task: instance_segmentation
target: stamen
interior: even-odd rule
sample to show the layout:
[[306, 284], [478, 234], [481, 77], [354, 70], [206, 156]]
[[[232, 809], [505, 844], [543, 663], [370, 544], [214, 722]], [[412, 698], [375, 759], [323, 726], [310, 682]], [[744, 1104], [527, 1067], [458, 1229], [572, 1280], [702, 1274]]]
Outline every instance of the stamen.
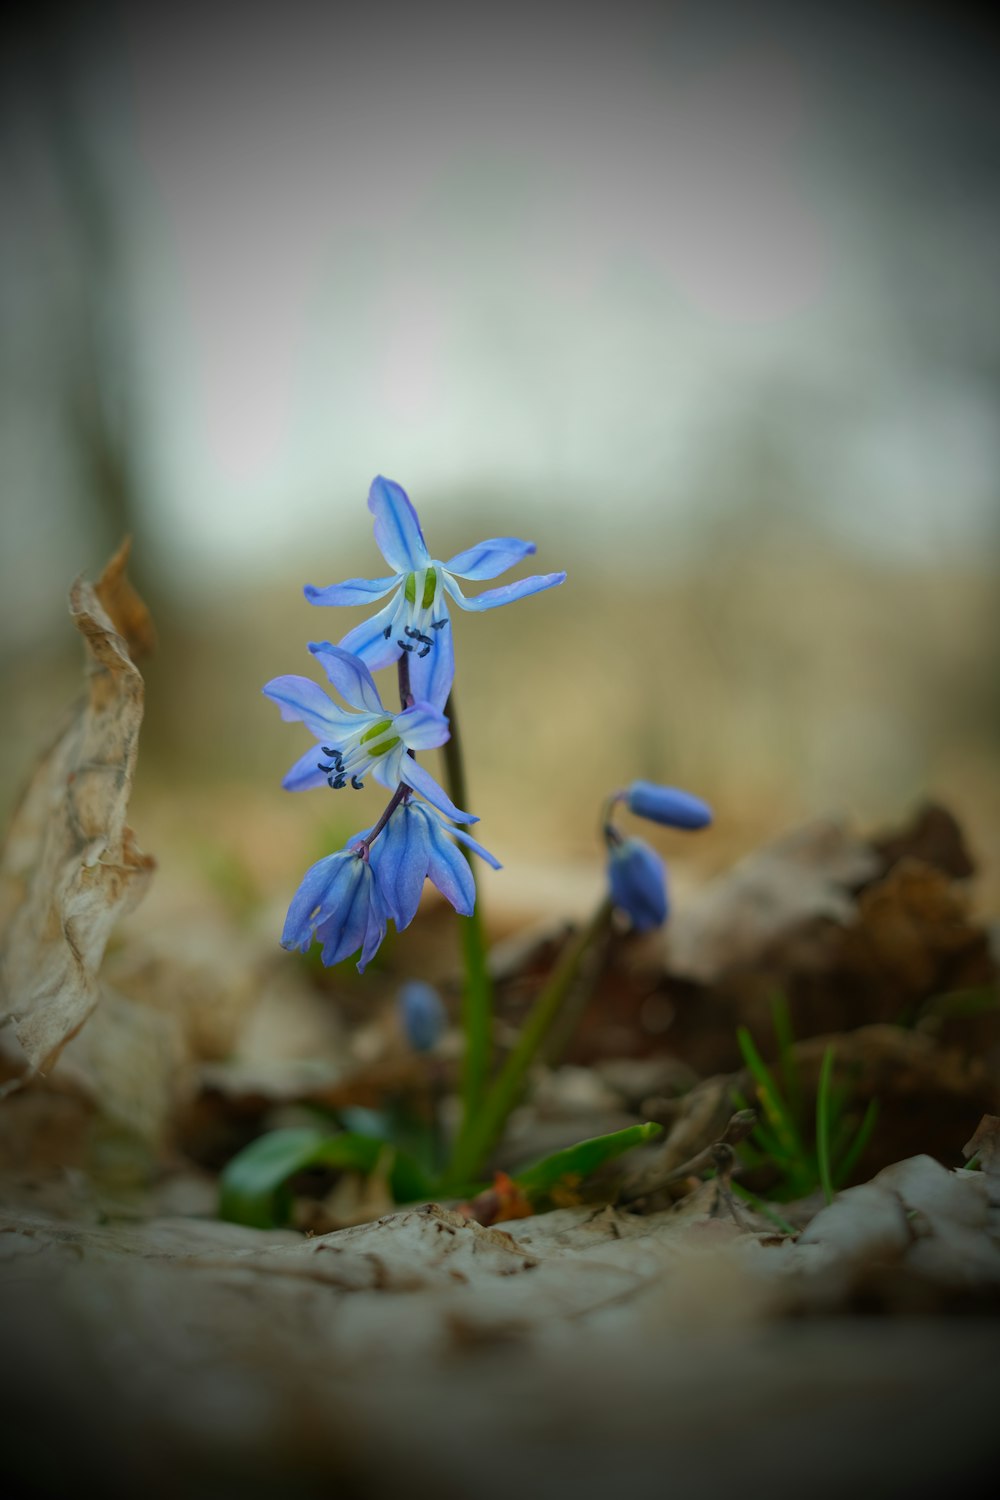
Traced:
[[411, 652], [415, 649], [414, 645], [401, 639], [397, 639], [397, 645], [399, 645], [401, 649], [407, 652]]
[[343, 788], [346, 784], [346, 778], [343, 774], [339, 774], [333, 779], [329, 783], [333, 789], [338, 790]]
[[431, 629], [439, 630], [448, 624], [448, 617], [446, 616], [441, 619], [431, 622]]
[[391, 637], [392, 626], [391, 624], [384, 628], [383, 634], [385, 639], [389, 639], [390, 635]]
[[364, 784], [358, 775], [353, 775], [351, 778], [351, 787], [357, 790], [363, 789]]

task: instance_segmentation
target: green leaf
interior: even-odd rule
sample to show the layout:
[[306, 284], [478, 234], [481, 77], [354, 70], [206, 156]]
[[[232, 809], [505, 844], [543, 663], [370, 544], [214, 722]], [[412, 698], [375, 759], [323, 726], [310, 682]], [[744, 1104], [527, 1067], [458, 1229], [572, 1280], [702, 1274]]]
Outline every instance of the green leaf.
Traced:
[[530, 1200], [542, 1197], [561, 1181], [568, 1178], [580, 1181], [592, 1174], [598, 1167], [636, 1146], [654, 1140], [662, 1131], [662, 1127], [654, 1122], [650, 1122], [586, 1140], [543, 1158], [516, 1175], [513, 1181]]
[[780, 1143], [781, 1158], [790, 1164], [803, 1159], [806, 1154], [797, 1126], [775, 1083], [773, 1076], [761, 1057], [747, 1028], [741, 1025], [737, 1031], [737, 1040], [747, 1068], [750, 1072], [757, 1086], [758, 1098], [771, 1131]]
[[308, 1167], [323, 1166], [369, 1174], [381, 1163], [387, 1164], [389, 1185], [397, 1203], [428, 1197], [429, 1183], [413, 1162], [395, 1148], [376, 1139], [349, 1132], [334, 1135], [311, 1127], [280, 1129], [261, 1136], [230, 1160], [220, 1178], [219, 1214], [222, 1219], [258, 1228], [280, 1227], [289, 1223], [292, 1201], [287, 1180]]

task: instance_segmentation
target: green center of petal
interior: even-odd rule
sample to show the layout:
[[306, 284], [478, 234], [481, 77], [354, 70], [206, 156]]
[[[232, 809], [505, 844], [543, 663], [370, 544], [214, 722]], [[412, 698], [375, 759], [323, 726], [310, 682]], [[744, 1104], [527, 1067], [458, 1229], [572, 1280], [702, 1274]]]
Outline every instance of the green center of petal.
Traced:
[[375, 759], [384, 755], [400, 744], [400, 740], [398, 736], [393, 736], [376, 745], [372, 745], [368, 747], [368, 753], [371, 758]]
[[[430, 609], [433, 604], [437, 589], [437, 570], [431, 567], [426, 569], [409, 573], [406, 578], [404, 586], [404, 598], [411, 606], [425, 610]], [[418, 593], [420, 597], [419, 607], [417, 604]]]
[[[359, 743], [363, 744], [378, 738], [388, 730], [392, 730], [392, 718], [387, 718], [369, 727], [365, 732], [361, 734]], [[369, 753], [376, 753], [372, 751]]]

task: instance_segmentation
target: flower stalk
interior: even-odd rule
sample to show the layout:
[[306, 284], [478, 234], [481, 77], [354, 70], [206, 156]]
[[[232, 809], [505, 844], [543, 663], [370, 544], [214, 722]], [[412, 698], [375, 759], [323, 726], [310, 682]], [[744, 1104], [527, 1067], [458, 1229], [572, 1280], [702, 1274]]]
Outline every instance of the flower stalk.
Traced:
[[598, 905], [588, 922], [571, 942], [538, 997], [520, 1032], [514, 1047], [474, 1116], [459, 1136], [449, 1171], [448, 1184], [455, 1188], [463, 1187], [478, 1175], [486, 1158], [498, 1140], [505, 1121], [518, 1101], [530, 1067], [545, 1042], [573, 987], [585, 958], [609, 929], [613, 907], [610, 896], [605, 896]]

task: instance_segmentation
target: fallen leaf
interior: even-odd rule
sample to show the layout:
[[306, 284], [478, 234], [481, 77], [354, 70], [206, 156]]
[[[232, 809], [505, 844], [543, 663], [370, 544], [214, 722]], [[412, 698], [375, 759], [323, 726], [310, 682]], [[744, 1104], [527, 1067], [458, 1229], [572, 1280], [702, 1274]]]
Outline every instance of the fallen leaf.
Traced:
[[979, 1157], [981, 1169], [986, 1175], [1000, 1177], [1000, 1115], [984, 1114], [973, 1136], [961, 1150], [967, 1161], [975, 1156]]
[[[119, 551], [96, 586], [78, 578], [70, 591], [70, 614], [86, 649], [87, 695], [38, 766], [15, 813], [0, 865], [0, 1013], [13, 1022], [21, 1069], [30, 1074], [46, 1071], [93, 1010], [99, 998], [99, 970], [108, 938], [115, 922], [141, 899], [155, 861], [139, 852], [125, 818], [135, 770], [145, 687], [125, 641], [100, 599], [102, 585], [114, 608], [127, 609], [129, 630], [138, 638], [143, 614], [137, 596], [131, 600], [123, 576], [124, 559]], [[10, 1033], [5, 1031], [6, 1050], [10, 1051]]]
[[853, 892], [879, 871], [879, 858], [868, 844], [854, 837], [836, 822], [820, 821], [795, 830], [739, 861], [732, 870], [710, 883], [673, 916], [668, 931], [668, 970], [675, 976], [712, 985], [730, 970], [753, 966], [763, 960], [775, 943], [803, 924], [819, 919], [839, 924], [850, 922], [854, 911]]

